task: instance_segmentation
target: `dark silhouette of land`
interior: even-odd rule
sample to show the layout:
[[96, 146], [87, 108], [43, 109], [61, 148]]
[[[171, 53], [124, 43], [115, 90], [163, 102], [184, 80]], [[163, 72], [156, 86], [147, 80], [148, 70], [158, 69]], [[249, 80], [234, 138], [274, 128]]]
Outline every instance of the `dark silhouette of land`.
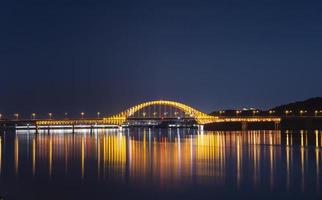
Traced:
[[[312, 98], [302, 101], [300, 101], [283, 105], [270, 109], [275, 111], [280, 114], [285, 114], [285, 111], [291, 111], [294, 113], [290, 115], [294, 115], [298, 114], [307, 115], [318, 115], [318, 114], [322, 115], [322, 97], [314, 97], [316, 98]], [[301, 112], [302, 110], [302, 114]]]
[[[322, 97], [315, 97], [303, 101], [299, 101], [278, 106], [272, 108], [267, 110], [262, 110], [253, 108], [245, 109], [240, 109], [232, 110], [234, 109], [226, 110], [221, 110], [215, 111], [211, 113], [212, 115], [229, 117], [244, 116], [276, 116], [281, 117], [280, 129], [295, 129], [299, 130], [304, 129], [311, 130], [322, 129]], [[218, 123], [216, 124], [211, 124], [206, 126], [207, 129], [230, 129], [237, 130], [241, 128], [241, 123]], [[248, 125], [248, 129], [272, 129], [276, 127], [271, 123], [252, 123]]]
[[281, 116], [322, 116], [322, 97], [314, 97], [316, 98], [311, 98], [303, 101], [299, 101], [278, 106], [271, 108], [267, 110], [262, 110], [254, 108], [233, 109], [225, 110], [219, 110], [209, 113], [213, 115], [230, 116], [266, 116], [270, 115]]

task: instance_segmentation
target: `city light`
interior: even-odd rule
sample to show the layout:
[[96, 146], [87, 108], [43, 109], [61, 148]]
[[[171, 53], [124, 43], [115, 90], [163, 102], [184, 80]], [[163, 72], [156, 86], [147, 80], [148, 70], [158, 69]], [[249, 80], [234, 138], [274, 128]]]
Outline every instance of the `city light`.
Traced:
[[224, 114], [226, 112], [221, 110], [220, 109], [219, 114]]
[[254, 115], [260, 112], [257, 110], [253, 110], [253, 115]]
[[19, 119], [19, 113], [15, 113], [14, 116], [16, 119]]
[[242, 112], [238, 110], [237, 109], [236, 114], [237, 116]]
[[286, 117], [287, 115], [292, 113], [292, 110], [286, 110], [285, 113]]
[[269, 110], [269, 114], [274, 114], [275, 112], [275, 110]]

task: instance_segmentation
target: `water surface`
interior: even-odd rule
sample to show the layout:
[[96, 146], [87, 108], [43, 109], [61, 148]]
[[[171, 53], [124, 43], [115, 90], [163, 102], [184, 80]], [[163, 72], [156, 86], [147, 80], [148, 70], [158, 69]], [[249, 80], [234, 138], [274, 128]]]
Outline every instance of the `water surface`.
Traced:
[[1, 134], [0, 143], [0, 194], [7, 199], [152, 199], [199, 199], [203, 198], [230, 199], [242, 198], [255, 199], [289, 198], [296, 199], [317, 199], [322, 198], [321, 193], [322, 131], [219, 131], [215, 132], [199, 131], [192, 129], [142, 129], [77, 130], [75, 134], [67, 130], [46, 130], [36, 134], [31, 131], [8, 131]]

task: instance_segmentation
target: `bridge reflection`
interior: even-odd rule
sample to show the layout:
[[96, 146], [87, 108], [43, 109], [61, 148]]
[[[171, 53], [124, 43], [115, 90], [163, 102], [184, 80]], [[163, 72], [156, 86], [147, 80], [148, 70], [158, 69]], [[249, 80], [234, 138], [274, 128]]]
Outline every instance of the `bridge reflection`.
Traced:
[[[68, 176], [73, 175], [82, 179], [96, 177], [100, 180], [130, 181], [136, 183], [146, 183], [164, 186], [185, 184], [195, 182], [203, 184], [212, 183], [223, 184], [227, 182], [234, 183], [238, 188], [243, 181], [251, 182], [255, 187], [259, 184], [267, 184], [272, 189], [282, 186], [288, 188], [294, 187], [292, 180], [300, 176], [301, 189], [305, 190], [306, 177], [314, 174], [316, 178], [316, 188], [319, 188], [320, 180], [319, 181], [320, 170], [322, 138], [322, 131], [316, 131], [312, 132], [302, 131], [298, 135], [291, 132], [282, 133], [278, 131], [262, 131], [202, 132], [191, 129], [127, 129], [122, 131], [98, 129], [91, 133], [87, 130], [81, 130], [76, 134], [66, 134], [64, 130], [53, 130], [49, 133], [45, 131], [41, 134], [33, 134], [25, 132], [17, 132], [13, 142], [14, 172], [17, 176], [27, 173], [35, 177], [44, 175], [50, 178], [57, 176]], [[3, 151], [10, 151], [10, 144], [6, 144], [3, 135], [0, 139], [0, 173], [4, 174], [3, 163], [4, 159], [10, 160], [9, 153], [4, 156]], [[309, 155], [314, 155], [315, 163], [310, 163], [308, 159]], [[296, 171], [297, 168], [301, 169], [297, 175]], [[9, 149], [4, 149], [5, 144]]]

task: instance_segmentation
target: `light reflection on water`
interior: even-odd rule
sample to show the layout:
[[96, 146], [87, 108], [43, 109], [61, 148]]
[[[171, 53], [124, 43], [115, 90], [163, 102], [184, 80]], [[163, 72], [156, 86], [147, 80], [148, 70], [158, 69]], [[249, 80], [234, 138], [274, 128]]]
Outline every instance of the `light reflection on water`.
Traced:
[[192, 185], [228, 187], [236, 188], [237, 192], [244, 189], [253, 190], [267, 188], [271, 191], [282, 190], [288, 192], [294, 192], [299, 190], [303, 193], [320, 195], [320, 183], [322, 132], [318, 131], [283, 132], [277, 131], [231, 131], [201, 132], [185, 129], [141, 129], [107, 130], [100, 129], [95, 131], [85, 130], [79, 130], [74, 134], [65, 130], [58, 130], [44, 131], [37, 135], [29, 131], [20, 131], [15, 134], [9, 133], [2, 134], [0, 138], [0, 165], [1, 185], [14, 176], [16, 179], [25, 181], [41, 179], [56, 180], [75, 180], [80, 183], [90, 180], [96, 182], [125, 182], [133, 186], [146, 185], [153, 185], [159, 188], [188, 187]]

